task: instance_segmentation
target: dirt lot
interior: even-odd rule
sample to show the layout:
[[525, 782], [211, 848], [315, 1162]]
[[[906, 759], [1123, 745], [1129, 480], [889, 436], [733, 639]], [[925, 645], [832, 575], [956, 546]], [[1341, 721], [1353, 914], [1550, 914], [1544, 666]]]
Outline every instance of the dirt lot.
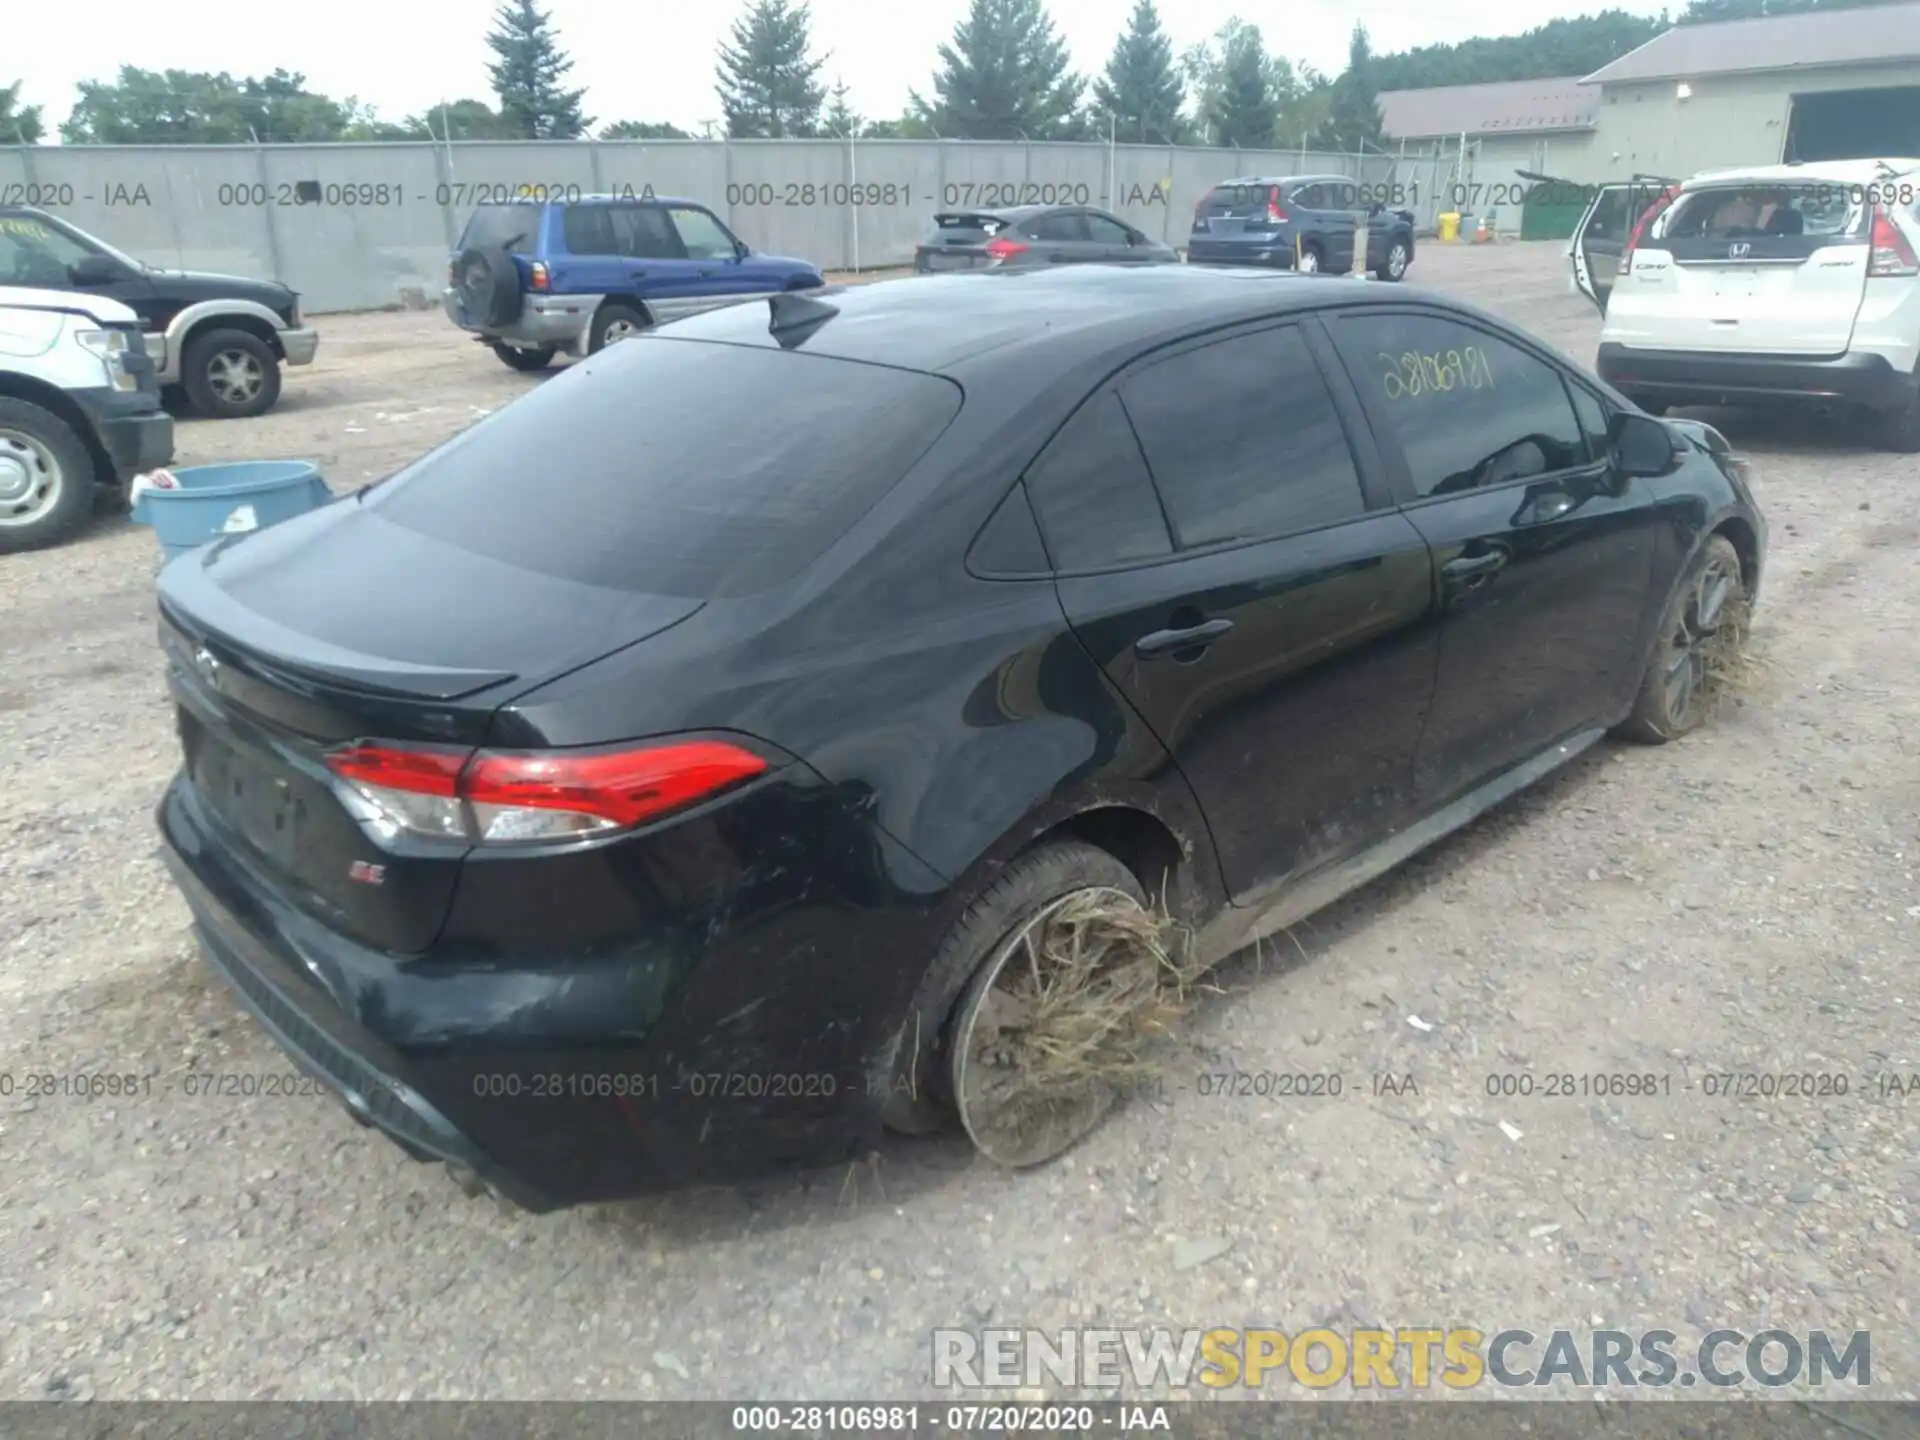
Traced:
[[[0, 959], [0, 1097], [0, 1397], [867, 1397], [926, 1395], [934, 1325], [1454, 1325], [1577, 1329], [1872, 1330], [1874, 1397], [1920, 1396], [1920, 1097], [1888, 1094], [1868, 1076], [1920, 1074], [1920, 567], [1920, 460], [1874, 454], [1827, 425], [1714, 416], [1750, 455], [1774, 535], [1757, 632], [1772, 678], [1711, 730], [1661, 751], [1609, 746], [1299, 930], [1301, 953], [1232, 969], [1186, 1029], [1165, 1104], [1133, 1103], [1062, 1164], [1019, 1176], [995, 1171], [957, 1142], [892, 1143], [874, 1165], [751, 1188], [529, 1219], [468, 1199], [323, 1099], [186, 1097], [188, 1072], [284, 1073], [278, 1052], [194, 958], [184, 911], [157, 863], [151, 810], [175, 763], [154, 632], [152, 536], [115, 518], [68, 548], [0, 561]], [[179, 460], [311, 456], [340, 489], [384, 474], [533, 386], [427, 313], [327, 318], [317, 365], [291, 374], [280, 409], [254, 422], [182, 424]], [[1425, 253], [1415, 278], [1478, 298], [1588, 360], [1598, 318], [1566, 288], [1555, 246]], [[1486, 1077], [1519, 1071], [1670, 1075], [1667, 1097], [1604, 1100], [1490, 1099]], [[1195, 1076], [1220, 1069], [1341, 1074], [1341, 1099], [1202, 1098]], [[1846, 1098], [1733, 1101], [1704, 1093], [1708, 1072], [1844, 1074]], [[140, 1099], [22, 1098], [29, 1073], [150, 1072], [154, 1093]], [[1374, 1094], [1376, 1074], [1412, 1075], [1418, 1093]], [[1232, 1242], [1204, 1264], [1175, 1239]]]

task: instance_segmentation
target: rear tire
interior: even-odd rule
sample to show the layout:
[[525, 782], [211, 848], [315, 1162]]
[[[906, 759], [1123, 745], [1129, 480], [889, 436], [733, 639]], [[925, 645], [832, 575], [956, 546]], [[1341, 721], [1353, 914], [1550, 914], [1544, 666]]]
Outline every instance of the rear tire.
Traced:
[[1901, 410], [1878, 413], [1874, 418], [1873, 435], [1879, 448], [1895, 453], [1904, 454], [1920, 453], [1920, 390], [1917, 390]]
[[51, 411], [27, 401], [0, 397], [0, 553], [13, 553], [53, 546], [72, 537], [91, 515], [95, 500], [96, 478], [94, 465], [85, 443], [67, 422]]
[[1745, 646], [1747, 611], [1745, 585], [1737, 551], [1724, 535], [1714, 535], [1692, 560], [1666, 607], [1632, 713], [1615, 732], [1617, 737], [1647, 744], [1665, 744], [1697, 729], [1711, 714], [1720, 681], [1712, 666], [1735, 656]]
[[249, 418], [262, 414], [273, 406], [281, 392], [280, 364], [271, 347], [257, 335], [244, 330], [225, 328], [202, 332], [189, 341], [182, 354], [182, 384], [195, 409], [204, 416], [222, 419]]
[[1301, 273], [1317, 273], [1323, 269], [1323, 256], [1317, 244], [1309, 243], [1302, 246], [1298, 254], [1296, 268]]
[[927, 971], [901, 1034], [883, 1120], [888, 1128], [903, 1134], [927, 1134], [956, 1127], [958, 1120], [952, 1097], [952, 1032], [964, 999], [1001, 946], [1043, 909], [1075, 891], [1095, 887], [1118, 889], [1144, 904], [1145, 895], [1133, 873], [1113, 855], [1079, 840], [1051, 840], [1015, 858], [971, 903], [948, 934]]
[[588, 354], [597, 353], [610, 344], [629, 338], [650, 327], [650, 322], [645, 314], [636, 307], [619, 303], [602, 304], [596, 313], [589, 328]]
[[548, 367], [557, 353], [556, 347], [523, 348], [496, 342], [491, 347], [498, 358], [511, 369], [522, 372], [537, 372]]

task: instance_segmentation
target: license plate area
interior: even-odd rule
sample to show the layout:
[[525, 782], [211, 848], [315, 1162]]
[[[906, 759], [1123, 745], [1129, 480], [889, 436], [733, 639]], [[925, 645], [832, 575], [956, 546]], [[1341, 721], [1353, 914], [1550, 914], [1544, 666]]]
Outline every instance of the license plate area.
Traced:
[[250, 847], [285, 870], [292, 867], [299, 833], [306, 816], [306, 805], [291, 782], [277, 774], [261, 759], [234, 747], [206, 729], [189, 711], [177, 711], [189, 778], [207, 807]]
[[943, 269], [965, 269], [974, 267], [974, 256], [969, 253], [959, 253], [935, 251], [929, 254], [929, 263], [932, 268]]

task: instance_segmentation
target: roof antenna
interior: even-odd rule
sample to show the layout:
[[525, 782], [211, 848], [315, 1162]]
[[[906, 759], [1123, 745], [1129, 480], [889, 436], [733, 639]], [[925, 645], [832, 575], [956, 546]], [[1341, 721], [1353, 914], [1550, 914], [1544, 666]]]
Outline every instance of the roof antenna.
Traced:
[[823, 323], [840, 313], [838, 307], [797, 292], [782, 292], [769, 296], [770, 316], [768, 330], [786, 349], [801, 344]]

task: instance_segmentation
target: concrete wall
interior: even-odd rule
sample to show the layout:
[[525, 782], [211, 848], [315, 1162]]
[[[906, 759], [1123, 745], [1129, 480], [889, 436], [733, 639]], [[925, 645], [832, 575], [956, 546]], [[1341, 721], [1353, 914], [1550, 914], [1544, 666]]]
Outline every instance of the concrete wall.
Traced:
[[1684, 178], [1703, 170], [1781, 162], [1793, 95], [1838, 90], [1920, 84], [1920, 66], [1907, 63], [1690, 79], [1691, 97], [1680, 101], [1674, 79], [1605, 87], [1593, 149], [1595, 162], [1613, 176], [1647, 173]]
[[[411, 286], [437, 298], [452, 247], [471, 209], [494, 192], [545, 186], [550, 194], [643, 191], [700, 199], [755, 247], [806, 258], [826, 269], [876, 268], [907, 263], [934, 210], [956, 204], [1057, 200], [1103, 206], [1168, 244], [1184, 245], [1195, 204], [1212, 184], [1239, 175], [1340, 172], [1372, 185], [1405, 187], [1429, 226], [1445, 171], [1438, 161], [1397, 163], [1388, 157], [1099, 145], [886, 141], [581, 142], [233, 146], [0, 148], [0, 203], [38, 203], [151, 264], [282, 278], [300, 291], [311, 313], [390, 306]], [[301, 204], [296, 186], [318, 187], [318, 201]]]

